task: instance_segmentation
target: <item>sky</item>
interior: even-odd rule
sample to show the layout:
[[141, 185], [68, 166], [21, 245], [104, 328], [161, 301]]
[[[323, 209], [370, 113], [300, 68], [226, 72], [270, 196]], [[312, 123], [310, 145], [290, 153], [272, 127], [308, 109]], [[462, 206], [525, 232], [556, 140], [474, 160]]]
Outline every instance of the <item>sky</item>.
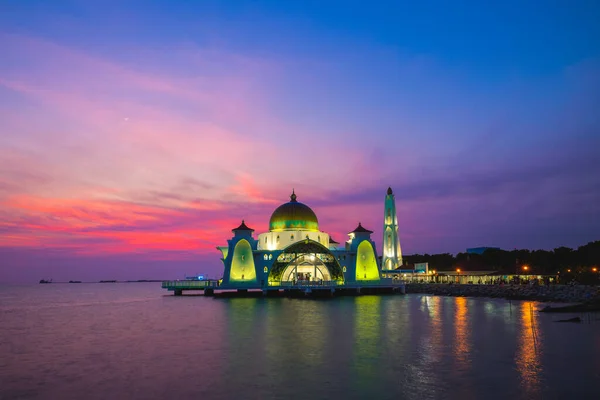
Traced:
[[461, 252], [470, 247], [549, 249], [561, 246], [577, 247], [600, 238], [600, 26], [600, 3], [593, 1], [442, 1], [283, 1], [1, 0], [0, 9], [0, 282], [34, 282], [38, 280], [167, 279], [198, 273], [216, 277], [223, 272], [217, 245], [224, 245], [242, 219], [258, 233], [267, 231], [270, 214], [295, 190], [299, 200], [316, 211], [321, 229], [341, 243], [360, 221], [380, 246], [386, 188], [391, 186], [395, 192], [403, 254]]

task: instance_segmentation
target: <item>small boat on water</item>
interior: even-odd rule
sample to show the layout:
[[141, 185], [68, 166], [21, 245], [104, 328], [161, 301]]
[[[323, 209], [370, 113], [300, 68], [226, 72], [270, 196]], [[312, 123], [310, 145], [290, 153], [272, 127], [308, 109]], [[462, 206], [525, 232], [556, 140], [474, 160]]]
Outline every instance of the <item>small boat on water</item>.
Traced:
[[52, 283], [52, 279], [47, 280], [43, 279], [42, 279], [38, 282], [41, 284], [47, 284]]

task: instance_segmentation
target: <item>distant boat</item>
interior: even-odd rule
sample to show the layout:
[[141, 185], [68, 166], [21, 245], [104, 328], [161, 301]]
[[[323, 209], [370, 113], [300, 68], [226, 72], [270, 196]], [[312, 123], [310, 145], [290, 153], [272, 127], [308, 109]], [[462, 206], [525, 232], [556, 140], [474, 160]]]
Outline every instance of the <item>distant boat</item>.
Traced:
[[69, 283], [82, 283], [82, 281], [70, 280]]
[[47, 284], [52, 283], [52, 279], [46, 280], [42, 279], [38, 282], [41, 284]]
[[99, 281], [99, 283], [115, 283], [118, 281], [114, 280], [103, 280]]

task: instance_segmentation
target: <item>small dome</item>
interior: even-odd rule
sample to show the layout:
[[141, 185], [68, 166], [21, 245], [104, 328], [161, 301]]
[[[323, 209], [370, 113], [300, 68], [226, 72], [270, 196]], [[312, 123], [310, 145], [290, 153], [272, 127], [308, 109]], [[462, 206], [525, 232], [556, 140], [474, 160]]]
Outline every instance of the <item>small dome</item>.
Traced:
[[232, 229], [232, 232], [239, 231], [254, 231], [254, 229], [250, 228], [246, 225], [244, 220], [242, 220], [241, 224], [236, 228]]
[[273, 213], [270, 219], [270, 231], [297, 230], [303, 230], [318, 231], [318, 219], [312, 209], [304, 204], [297, 201], [294, 191], [290, 197], [290, 202], [282, 204]]

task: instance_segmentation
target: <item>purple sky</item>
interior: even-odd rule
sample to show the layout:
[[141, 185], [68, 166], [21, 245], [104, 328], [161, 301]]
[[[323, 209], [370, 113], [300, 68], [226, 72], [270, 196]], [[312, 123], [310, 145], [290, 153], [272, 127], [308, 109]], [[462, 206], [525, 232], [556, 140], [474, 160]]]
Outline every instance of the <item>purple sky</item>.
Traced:
[[403, 253], [463, 252], [468, 247], [536, 248], [575, 247], [600, 238], [600, 35], [599, 5], [558, 1], [540, 8], [532, 2], [510, 1], [494, 6], [471, 0], [460, 4], [441, 1], [401, 7], [396, 3], [306, 2], [256, 1], [249, 2], [27, 1], [0, 4], [0, 282], [33, 282], [43, 278], [70, 280], [173, 278], [202, 271], [216, 277], [222, 271], [216, 245], [223, 245], [242, 218], [259, 233], [267, 230], [270, 213], [296, 189], [297, 197], [316, 211], [322, 229], [341, 242], [360, 220], [380, 243], [385, 190], [391, 185], [396, 195]]

